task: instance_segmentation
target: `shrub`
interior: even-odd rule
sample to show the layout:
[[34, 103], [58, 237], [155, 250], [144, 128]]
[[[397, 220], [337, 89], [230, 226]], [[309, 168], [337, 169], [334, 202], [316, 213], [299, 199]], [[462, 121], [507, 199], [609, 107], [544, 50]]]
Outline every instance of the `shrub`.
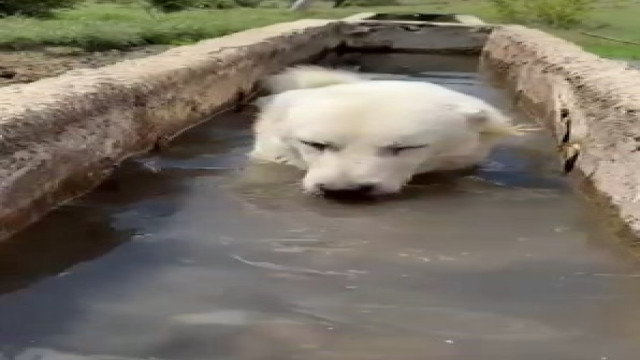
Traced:
[[164, 12], [173, 12], [185, 10], [192, 8], [217, 9], [227, 9], [239, 7], [258, 7], [260, 0], [148, 0], [152, 6]]
[[398, 0], [348, 0], [341, 2], [340, 7], [364, 7], [385, 6], [391, 6], [399, 4]]
[[142, 2], [141, 0], [93, 0], [93, 2], [100, 4], [114, 4], [125, 5], [138, 4]]
[[592, 9], [594, 0], [537, 0], [528, 2], [528, 7], [536, 17], [536, 20], [552, 27], [559, 28], [570, 28], [580, 24], [584, 18]]
[[286, 2], [275, 0], [267, 0], [259, 2], [259, 6], [261, 8], [270, 9], [287, 8], [289, 4]]
[[19, 15], [25, 16], [40, 17], [50, 16], [53, 10], [68, 8], [71, 8], [84, 0], [0, 0], [0, 16]]
[[201, 9], [228, 9], [237, 7], [233, 0], [196, 0], [193, 7]]
[[235, 0], [235, 2], [238, 6], [243, 7], [251, 8], [255, 8], [259, 6], [261, 2], [261, 0]]
[[586, 15], [591, 11], [596, 0], [490, 0], [499, 16], [507, 21], [520, 23], [537, 22], [555, 28], [570, 28], [580, 24]]
[[199, 3], [194, 0], [147, 0], [151, 6], [163, 12], [173, 12], [185, 10], [195, 6]]
[[[525, 22], [527, 17], [525, 6], [526, 6], [523, 0], [490, 0], [495, 10], [500, 18], [506, 21], [513, 22]], [[535, 0], [529, 0], [532, 1], [537, 1]]]

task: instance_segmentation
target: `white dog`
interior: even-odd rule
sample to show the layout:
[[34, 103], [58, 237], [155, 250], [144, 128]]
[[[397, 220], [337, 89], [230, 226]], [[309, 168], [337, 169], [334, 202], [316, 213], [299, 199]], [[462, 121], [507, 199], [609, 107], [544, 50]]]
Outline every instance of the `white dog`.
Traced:
[[371, 80], [354, 73], [307, 66], [291, 68], [266, 80], [267, 87], [274, 95], [259, 99], [260, 113], [254, 126], [255, 142], [251, 157], [260, 161], [289, 164], [306, 171], [303, 183], [304, 192], [315, 194], [329, 194], [339, 192], [354, 192], [376, 195], [398, 192], [416, 174], [428, 172], [470, 168], [485, 160], [498, 138], [520, 134], [522, 129], [511, 124], [509, 119], [492, 106], [479, 99], [431, 83], [389, 80]]

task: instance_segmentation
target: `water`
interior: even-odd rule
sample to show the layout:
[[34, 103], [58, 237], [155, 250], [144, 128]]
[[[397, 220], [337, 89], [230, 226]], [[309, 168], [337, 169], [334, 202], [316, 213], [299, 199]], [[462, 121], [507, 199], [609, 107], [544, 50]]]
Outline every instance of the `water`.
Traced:
[[[552, 144], [544, 134], [528, 136], [500, 147], [480, 171], [464, 178], [421, 177], [400, 197], [370, 204], [340, 204], [301, 195], [297, 171], [277, 166], [247, 167], [244, 155], [251, 146], [250, 113], [228, 113], [186, 133], [167, 150], [128, 161], [101, 189], [57, 211], [12, 240], [0, 246], [0, 360], [137, 359], [214, 360], [223, 359], [392, 360], [637, 360], [640, 348], [640, 269], [628, 258], [611, 248], [607, 236], [573, 195], [559, 170]], [[508, 94], [486, 84], [477, 73], [459, 71], [414, 74], [413, 81], [432, 80], [485, 98], [508, 109]]]

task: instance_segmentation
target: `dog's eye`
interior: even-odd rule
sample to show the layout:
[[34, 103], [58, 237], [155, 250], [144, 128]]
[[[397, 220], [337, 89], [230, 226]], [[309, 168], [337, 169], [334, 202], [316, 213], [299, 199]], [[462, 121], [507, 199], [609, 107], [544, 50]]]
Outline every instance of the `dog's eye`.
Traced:
[[314, 149], [318, 151], [324, 151], [330, 148], [330, 145], [325, 143], [315, 142], [311, 141], [307, 141], [301, 140], [300, 142], [305, 145]]
[[384, 148], [387, 153], [395, 156], [398, 155], [403, 152], [411, 150], [426, 148], [429, 145], [421, 145], [403, 146], [399, 146], [395, 145], [393, 146], [389, 146]]

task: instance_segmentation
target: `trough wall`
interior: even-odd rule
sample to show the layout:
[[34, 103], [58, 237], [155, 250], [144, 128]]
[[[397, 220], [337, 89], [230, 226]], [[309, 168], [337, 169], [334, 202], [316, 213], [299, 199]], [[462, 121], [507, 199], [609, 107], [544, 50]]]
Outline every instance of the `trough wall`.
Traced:
[[572, 174], [579, 187], [588, 198], [594, 200], [597, 206], [609, 210], [616, 215], [615, 228], [636, 245], [640, 235], [640, 71], [629, 68], [625, 63], [601, 58], [584, 51], [578, 46], [540, 31], [518, 26], [502, 26], [494, 29], [483, 51], [482, 66], [498, 74], [515, 92], [515, 100], [536, 119], [551, 128], [560, 149], [577, 151], [578, 157]]

